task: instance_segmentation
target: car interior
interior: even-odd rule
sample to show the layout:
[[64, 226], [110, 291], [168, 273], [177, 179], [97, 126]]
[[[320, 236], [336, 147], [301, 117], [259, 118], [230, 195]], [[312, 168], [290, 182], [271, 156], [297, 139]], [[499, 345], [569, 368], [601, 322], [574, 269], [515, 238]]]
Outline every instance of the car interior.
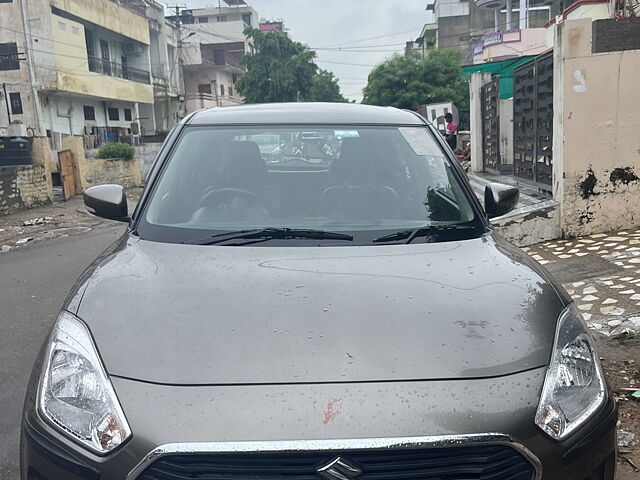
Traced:
[[356, 135], [339, 138], [330, 130], [313, 134], [287, 133], [294, 141], [259, 144], [260, 134], [234, 131], [200, 131], [189, 141], [183, 140], [165, 172], [155, 195], [160, 198], [156, 209], [152, 207], [147, 215], [150, 223], [197, 228], [212, 228], [216, 226], [259, 225], [340, 225], [396, 223], [400, 220], [454, 222], [469, 221], [472, 217], [471, 209], [458, 188], [452, 188], [450, 167], [441, 155], [418, 155], [397, 129], [379, 130], [359, 129]]

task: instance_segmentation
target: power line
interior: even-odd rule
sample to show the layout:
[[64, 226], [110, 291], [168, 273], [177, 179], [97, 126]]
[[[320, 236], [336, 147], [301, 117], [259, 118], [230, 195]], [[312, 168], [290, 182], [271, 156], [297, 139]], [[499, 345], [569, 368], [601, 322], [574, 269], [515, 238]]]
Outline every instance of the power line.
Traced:
[[[346, 50], [356, 49], [377, 48], [381, 47], [385, 47], [405, 45], [406, 41], [401, 43], [385, 44], [370, 45], [356, 46], [347, 47]], [[309, 47], [315, 50], [334, 50], [339, 51], [345, 49], [342, 47]]]
[[324, 48], [342, 45], [346, 45], [355, 43], [359, 43], [365, 41], [383, 38], [389, 37], [402, 34], [411, 32], [415, 32], [417, 30], [414, 28], [409, 30], [388, 34], [372, 37], [351, 41], [335, 43], [336, 44], [325, 45], [321, 48]]
[[338, 62], [316, 59], [317, 62], [332, 64], [343, 65], [348, 66], [369, 67], [375, 67], [378, 65], [368, 64], [358, 64], [352, 63]]
[[[390, 50], [392, 49], [380, 50], [353, 50], [343, 49], [341, 50], [332, 50], [326, 51], [332, 53], [356, 53], [360, 54], [365, 53], [392, 53], [401, 51], [401, 49], [396, 49]], [[309, 51], [325, 51], [327, 50], [321, 49], [312, 49]]]

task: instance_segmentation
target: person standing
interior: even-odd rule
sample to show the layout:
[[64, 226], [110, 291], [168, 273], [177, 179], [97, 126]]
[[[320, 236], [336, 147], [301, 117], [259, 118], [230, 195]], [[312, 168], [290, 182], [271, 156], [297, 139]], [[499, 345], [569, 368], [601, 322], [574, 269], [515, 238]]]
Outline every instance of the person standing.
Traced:
[[457, 148], [457, 132], [458, 128], [457, 124], [453, 122], [453, 115], [450, 113], [446, 113], [445, 116], [446, 125], [445, 130], [446, 128], [445, 138], [448, 144], [453, 151]]

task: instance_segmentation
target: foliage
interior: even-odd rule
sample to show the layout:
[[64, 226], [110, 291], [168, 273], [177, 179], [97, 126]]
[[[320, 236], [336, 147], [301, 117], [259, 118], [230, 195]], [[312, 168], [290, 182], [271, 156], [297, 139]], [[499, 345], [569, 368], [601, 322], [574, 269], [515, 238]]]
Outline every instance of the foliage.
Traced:
[[264, 32], [254, 28], [247, 28], [244, 32], [246, 36], [253, 38], [256, 53], [252, 55], [246, 55], [242, 58], [242, 62], [247, 68], [247, 72], [237, 83], [238, 92], [244, 97], [246, 103], [289, 102], [294, 102], [310, 96], [314, 78], [317, 73], [317, 67], [313, 61], [316, 55], [298, 42], [294, 42], [283, 33], [275, 32]]
[[461, 53], [455, 50], [442, 50], [434, 49], [429, 51], [424, 59], [418, 57], [396, 55], [379, 65], [370, 73], [367, 85], [363, 91], [364, 95], [363, 103], [375, 105], [392, 106], [399, 108], [416, 110], [419, 105], [444, 102], [452, 102], [460, 109], [467, 109], [469, 104], [468, 86], [460, 67]]
[[342, 96], [338, 82], [338, 79], [334, 77], [333, 73], [322, 69], [320, 69], [313, 79], [309, 95], [305, 100], [315, 102], [347, 102], [347, 100]]
[[131, 145], [124, 143], [108, 143], [99, 150], [97, 154], [97, 158], [102, 159], [106, 159], [123, 158], [127, 160], [133, 159], [135, 152], [135, 148]]

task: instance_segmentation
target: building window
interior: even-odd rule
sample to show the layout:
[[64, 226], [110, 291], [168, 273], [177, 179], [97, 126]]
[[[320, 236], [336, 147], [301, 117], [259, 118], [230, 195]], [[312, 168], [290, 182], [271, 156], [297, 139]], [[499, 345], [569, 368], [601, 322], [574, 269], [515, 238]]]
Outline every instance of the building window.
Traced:
[[95, 51], [94, 42], [93, 31], [85, 28], [85, 42], [88, 56], [91, 57], [95, 57]]
[[209, 21], [208, 17], [198, 17], [198, 23], [209, 23]]
[[9, 96], [12, 114], [23, 114], [23, 108], [20, 93], [9, 93]]
[[203, 94], [211, 94], [211, 84], [199, 84], [198, 87], [198, 93]]
[[233, 88], [230, 86], [229, 85], [228, 92], [229, 96], [232, 97], [233, 95]]
[[0, 71], [5, 70], [19, 70], [20, 66], [18, 56], [17, 43], [0, 43]]
[[84, 114], [84, 119], [87, 121], [95, 121], [95, 111], [94, 107], [90, 106], [83, 106]]
[[221, 96], [225, 97], [225, 89], [224, 85], [221, 84], [220, 86]]
[[220, 49], [218, 49], [213, 51], [214, 55], [214, 64], [217, 65], [225, 65], [226, 61], [225, 60], [225, 51]]
[[124, 112], [124, 117], [125, 121], [127, 121], [131, 122], [132, 120], [132, 113], [131, 109], [126, 109], [125, 107]]
[[119, 112], [118, 108], [109, 108], [108, 111], [108, 119], [111, 121], [119, 121]]
[[216, 18], [217, 22], [227, 22], [227, 16], [225, 15], [218, 15]]
[[0, 0], [0, 3], [12, 3], [13, 0]]
[[250, 13], [248, 14], [244, 14], [242, 15], [242, 19], [245, 24], [249, 26], [251, 25], [251, 15]]

